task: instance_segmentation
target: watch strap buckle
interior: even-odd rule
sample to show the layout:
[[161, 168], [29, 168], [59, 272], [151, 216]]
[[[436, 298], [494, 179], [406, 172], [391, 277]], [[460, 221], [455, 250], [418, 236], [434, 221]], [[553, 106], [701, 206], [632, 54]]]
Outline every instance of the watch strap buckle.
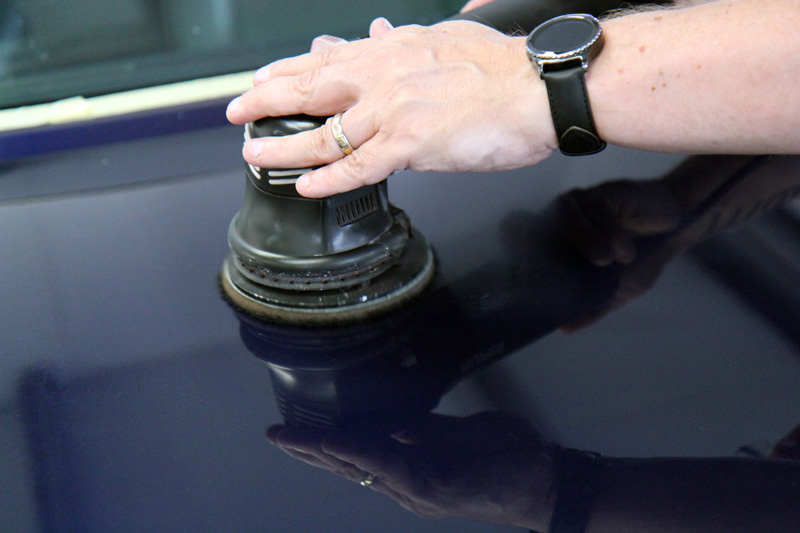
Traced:
[[602, 140], [594, 133], [578, 126], [573, 125], [566, 130], [561, 136], [559, 140], [559, 147], [562, 153], [569, 156], [584, 155], [588, 155], [600, 152], [606, 147], [606, 143]]

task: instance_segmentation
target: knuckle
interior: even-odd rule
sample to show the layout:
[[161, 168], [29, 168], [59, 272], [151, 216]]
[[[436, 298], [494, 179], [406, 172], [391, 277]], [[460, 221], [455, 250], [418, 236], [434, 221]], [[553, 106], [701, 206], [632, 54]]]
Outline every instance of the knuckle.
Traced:
[[304, 72], [296, 76], [293, 81], [292, 90], [294, 97], [301, 103], [302, 103], [312, 100], [316, 90], [319, 76], [319, 70], [313, 69]]
[[314, 59], [314, 67], [317, 69], [325, 67], [330, 65], [338, 61], [339, 54], [340, 50], [335, 47], [326, 48], [315, 52]]
[[354, 188], [379, 182], [386, 178], [391, 172], [383, 158], [379, 157], [379, 153], [369, 150], [360, 149], [355, 151], [349, 156], [345, 157], [343, 161], [344, 165], [343, 172], [341, 173], [342, 183], [346, 183], [350, 188]]
[[399, 35], [406, 34], [413, 34], [411, 35], [429, 33], [430, 29], [424, 26], [417, 24], [408, 24], [410, 25], [405, 25], [395, 28], [395, 34]]
[[369, 152], [362, 150], [358, 150], [344, 159], [347, 163], [349, 172], [348, 174], [356, 181], [363, 183], [368, 171], [374, 167], [374, 157]]
[[330, 158], [330, 142], [333, 137], [332, 133], [329, 132], [329, 126], [317, 127], [310, 136], [308, 145], [308, 149], [311, 157], [315, 159], [326, 160]]

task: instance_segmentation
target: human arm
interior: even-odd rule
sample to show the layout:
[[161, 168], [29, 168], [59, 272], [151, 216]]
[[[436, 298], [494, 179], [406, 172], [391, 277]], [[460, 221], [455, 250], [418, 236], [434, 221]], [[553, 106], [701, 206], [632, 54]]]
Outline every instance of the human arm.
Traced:
[[595, 265], [601, 267], [612, 265], [619, 269], [619, 283], [614, 295], [595, 313], [563, 327], [564, 331], [573, 331], [584, 327], [650, 289], [656, 282], [664, 268], [678, 255], [698, 244], [736, 225], [778, 208], [800, 194], [800, 156], [717, 156], [707, 155], [690, 158], [667, 175], [655, 180], [615, 180], [585, 189], [574, 189], [560, 196], [556, 204], [556, 225], [569, 244]]
[[593, 503], [591, 518], [585, 533], [750, 533], [758, 531], [778, 533], [790, 533], [800, 530], [800, 462], [794, 461], [733, 458], [676, 458], [672, 459], [641, 459], [609, 460], [604, 475], [604, 487]]
[[308, 464], [325, 469], [357, 483], [369, 477], [369, 488], [390, 497], [406, 509], [424, 518], [435, 519], [452, 517], [473, 519], [546, 531], [553, 504], [553, 457], [545, 441], [530, 423], [510, 413], [484, 412], [464, 418], [430, 414], [403, 432], [392, 436], [323, 431], [311, 428], [277, 425], [268, 429], [267, 437], [270, 442], [291, 456]]
[[800, 39], [795, 29], [800, 21], [800, 2], [793, 0], [762, 2], [754, 0], [717, 0], [683, 8], [637, 13], [606, 21], [603, 26], [606, 36], [606, 46], [589, 70], [587, 77], [588, 89], [600, 135], [611, 143], [635, 148], [693, 153], [798, 153], [800, 149], [799, 63]]
[[[461, 517], [548, 532], [560, 489], [556, 447], [549, 446], [527, 421], [508, 413], [487, 412], [463, 418], [431, 414], [414, 427], [394, 437], [326, 431], [303, 427], [273, 426], [266, 433], [270, 442], [294, 458], [357, 482], [371, 478], [370, 488], [392, 498], [409, 511], [427, 518]], [[603, 458], [594, 484], [597, 488], [586, 533], [701, 533], [769, 531], [773, 533], [795, 533], [800, 525], [800, 461], [729, 458], [680, 458], [624, 459]]]
[[[450, 22], [428, 28], [404, 27], [385, 32], [370, 32], [373, 38], [277, 62], [258, 74], [255, 87], [230, 106], [228, 118], [238, 125], [263, 116], [303, 113], [327, 116], [344, 111], [343, 126], [356, 152], [344, 158], [330, 131], [330, 122], [318, 130], [284, 138], [250, 141], [244, 148], [244, 158], [254, 165], [280, 168], [325, 165], [298, 182], [298, 190], [306, 196], [324, 196], [383, 179], [395, 170], [479, 171], [500, 170], [533, 164], [549, 156], [557, 146], [545, 88], [524, 53], [524, 37], [507, 37], [476, 23]], [[602, 22], [607, 44], [586, 73], [588, 92], [600, 136], [612, 144], [648, 150], [699, 153], [800, 153], [800, 67], [799, 1], [718, 0], [694, 6], [630, 14]]]

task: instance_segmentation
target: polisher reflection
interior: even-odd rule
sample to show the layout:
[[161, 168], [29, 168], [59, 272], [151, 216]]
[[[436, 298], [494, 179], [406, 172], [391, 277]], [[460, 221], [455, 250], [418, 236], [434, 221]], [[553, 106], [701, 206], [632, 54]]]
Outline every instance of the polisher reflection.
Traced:
[[659, 180], [619, 180], [563, 194], [543, 213], [518, 212], [508, 216], [497, 230], [506, 252], [458, 279], [436, 278], [417, 299], [404, 301], [405, 306], [368, 321], [333, 327], [301, 327], [272, 324], [247, 309], [237, 308], [241, 337], [249, 350], [269, 365], [278, 404], [287, 424], [385, 432], [399, 431], [435, 407], [443, 394], [476, 369], [512, 353], [557, 328], [572, 329], [583, 327], [649, 289], [671, 258], [732, 225], [782, 205], [800, 191], [800, 175], [786, 173], [795, 167], [796, 158], [739, 158], [699, 157], [691, 160]]
[[404, 307], [371, 321], [340, 327], [316, 328], [276, 325], [238, 309], [241, 337], [249, 350], [268, 364], [280, 410], [287, 424], [388, 432], [398, 431], [434, 408], [443, 394], [474, 370], [511, 353], [563, 325], [592, 313], [613, 294], [616, 284], [615, 269], [597, 269], [565, 245], [548, 216], [519, 213], [508, 218], [500, 231], [509, 253], [456, 280], [435, 279], [427, 291]]
[[[533, 425], [511, 414], [487, 413], [463, 419], [431, 414], [444, 394], [475, 370], [492, 363], [564, 324], [589, 315], [613, 294], [616, 286], [616, 268], [597, 269], [565, 244], [550, 212], [537, 215], [521, 212], [507, 218], [499, 231], [507, 252], [458, 279], [436, 278], [424, 293], [401, 308], [372, 321], [341, 327], [299, 327], [269, 323], [238, 308], [241, 338], [248, 349], [267, 364], [283, 424], [269, 428], [267, 439], [295, 458], [386, 493], [417, 514], [431, 518], [457, 516], [510, 524], [537, 525], [545, 510], [529, 503], [551, 489], [553, 452]], [[384, 461], [390, 452], [395, 462]]]
[[[557, 452], [529, 422], [512, 414], [484, 413], [461, 419], [431, 413], [446, 392], [475, 370], [496, 361], [557, 328], [581, 327], [640, 294], [653, 284], [666, 264], [676, 255], [732, 225], [782, 205], [800, 191], [795, 158], [695, 158], [658, 181], [621, 180], [565, 193], [544, 213], [519, 212], [507, 217], [498, 232], [507, 252], [458, 279], [435, 279], [424, 293], [401, 308], [371, 321], [340, 327], [314, 328], [271, 324], [237, 309], [241, 338], [250, 351], [267, 364], [283, 423], [269, 428], [267, 439], [291, 456], [387, 494], [408, 509], [424, 517], [463, 517], [544, 530], [552, 510], [544, 504], [558, 477]], [[608, 460], [603, 475], [625, 474], [599, 504], [608, 509], [625, 508], [625, 513], [614, 512], [609, 531], [628, 526], [628, 519], [664, 530], [681, 530], [688, 523], [709, 525], [703, 531], [762, 530], [794, 532], [800, 523], [797, 485], [800, 481], [800, 462], [753, 458]], [[772, 458], [800, 458], [796, 428], [773, 449]], [[665, 503], [686, 509], [687, 513], [650, 513], [652, 502]], [[684, 490], [688, 483], [704, 490], [697, 492]], [[759, 486], [758, 495], [741, 488]], [[699, 470], [709, 475], [698, 480]]]

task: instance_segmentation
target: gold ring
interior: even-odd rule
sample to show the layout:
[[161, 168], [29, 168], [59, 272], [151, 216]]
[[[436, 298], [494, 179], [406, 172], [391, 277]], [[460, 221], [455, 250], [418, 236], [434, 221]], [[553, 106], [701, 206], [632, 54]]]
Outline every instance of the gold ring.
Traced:
[[331, 124], [333, 135], [340, 148], [345, 155], [349, 155], [353, 152], [353, 148], [348, 141], [343, 130], [341, 121], [342, 117], [342, 113], [337, 113], [333, 118]]
[[373, 474], [368, 474], [360, 483], [361, 486], [367, 487], [373, 484], [376, 478], [377, 477]]

